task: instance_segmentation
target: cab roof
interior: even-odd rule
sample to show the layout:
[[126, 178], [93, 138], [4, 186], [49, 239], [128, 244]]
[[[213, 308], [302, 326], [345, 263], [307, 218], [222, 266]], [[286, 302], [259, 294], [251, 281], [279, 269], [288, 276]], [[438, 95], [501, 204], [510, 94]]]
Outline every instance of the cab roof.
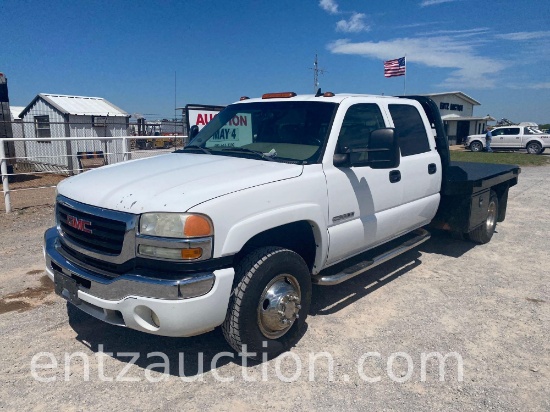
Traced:
[[275, 98], [247, 98], [234, 103], [250, 103], [272, 101], [312, 101], [323, 102], [340, 103], [344, 100], [351, 97], [375, 98], [388, 99], [396, 98], [393, 96], [385, 96], [369, 94], [345, 93], [339, 93], [329, 97], [322, 96], [318, 96], [311, 94], [296, 95], [291, 97]]

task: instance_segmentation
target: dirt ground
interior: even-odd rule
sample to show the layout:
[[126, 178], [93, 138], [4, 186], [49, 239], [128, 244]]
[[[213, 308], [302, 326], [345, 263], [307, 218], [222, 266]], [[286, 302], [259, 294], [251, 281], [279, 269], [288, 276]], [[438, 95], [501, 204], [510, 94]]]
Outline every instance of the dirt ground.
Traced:
[[[241, 358], [231, 352], [218, 329], [202, 336], [182, 339], [157, 337], [109, 325], [67, 309], [66, 303], [54, 294], [51, 283], [45, 276], [41, 246], [43, 231], [54, 223], [52, 206], [28, 207], [8, 215], [0, 213], [0, 410], [8, 410], [234, 410], [385, 410], [422, 411], [447, 410], [550, 411], [550, 305], [548, 235], [550, 228], [550, 167], [523, 168], [519, 185], [511, 189], [507, 218], [488, 245], [478, 246], [437, 233], [421, 247], [336, 287], [315, 287], [305, 335], [290, 353], [270, 361], [242, 366]], [[448, 356], [441, 376], [438, 362], [426, 355], [435, 352]]]
[[[10, 177], [9, 183], [11, 206], [12, 210], [19, 210], [31, 207], [39, 206], [52, 205], [55, 200], [55, 186], [67, 176], [46, 173], [42, 174], [36, 174], [23, 174]], [[0, 214], [6, 210], [3, 193], [0, 196]]]

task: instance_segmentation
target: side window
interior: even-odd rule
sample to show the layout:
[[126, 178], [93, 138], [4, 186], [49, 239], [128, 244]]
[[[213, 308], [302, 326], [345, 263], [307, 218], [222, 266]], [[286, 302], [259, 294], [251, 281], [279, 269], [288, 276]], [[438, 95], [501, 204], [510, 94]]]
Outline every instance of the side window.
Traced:
[[[51, 136], [49, 116], [47, 115], [42, 115], [40, 116], [34, 116], [35, 127], [36, 137], [39, 138], [50, 138]], [[39, 141], [40, 143], [49, 142], [51, 141]]]
[[423, 122], [419, 112], [413, 105], [389, 104], [389, 110], [393, 120], [398, 137], [402, 156], [409, 156], [430, 151], [428, 136]]
[[491, 131], [492, 136], [496, 136], [503, 135], [505, 134], [505, 130], [507, 129], [496, 129]]
[[342, 126], [338, 140], [337, 153], [345, 153], [349, 148], [368, 147], [371, 132], [377, 129], [386, 127], [382, 114], [378, 105], [373, 103], [367, 104], [357, 104], [350, 107], [346, 113], [343, 121]]
[[543, 132], [538, 129], [537, 129], [533, 127], [524, 127], [524, 134], [529, 135], [534, 135], [543, 134]]
[[520, 129], [518, 128], [508, 128], [506, 134], [509, 135], [519, 135], [520, 133]]

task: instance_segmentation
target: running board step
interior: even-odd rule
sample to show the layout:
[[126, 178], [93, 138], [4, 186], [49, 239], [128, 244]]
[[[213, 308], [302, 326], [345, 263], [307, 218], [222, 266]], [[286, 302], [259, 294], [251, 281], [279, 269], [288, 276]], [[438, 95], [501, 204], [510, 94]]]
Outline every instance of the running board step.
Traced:
[[366, 260], [349, 267], [338, 273], [333, 275], [320, 275], [312, 277], [313, 283], [327, 286], [336, 285], [341, 283], [365, 272], [399, 255], [404, 253], [428, 240], [431, 236], [427, 230], [423, 229], [418, 229], [411, 233], [416, 235], [415, 237], [406, 241], [402, 244], [369, 260]]

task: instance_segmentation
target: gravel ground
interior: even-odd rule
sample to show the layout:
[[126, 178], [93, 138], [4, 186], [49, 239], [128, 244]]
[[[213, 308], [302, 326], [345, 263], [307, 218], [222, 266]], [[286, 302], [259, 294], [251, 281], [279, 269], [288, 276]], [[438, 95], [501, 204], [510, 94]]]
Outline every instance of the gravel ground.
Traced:
[[[414, 410], [421, 411], [444, 410], [550, 410], [550, 293], [548, 284], [550, 213], [547, 203], [550, 186], [550, 167], [524, 168], [518, 185], [511, 190], [507, 220], [499, 225], [491, 243], [479, 247], [438, 233], [423, 246], [339, 286], [315, 288], [307, 332], [291, 353], [267, 362], [241, 366], [241, 358], [224, 352], [229, 350], [219, 330], [198, 337], [182, 339], [156, 337], [108, 325], [68, 309], [64, 301], [55, 296], [42, 268], [41, 238], [45, 229], [53, 223], [51, 206], [31, 207], [0, 217], [0, 360], [0, 410], [153, 410], [211, 410]], [[440, 382], [439, 363], [432, 359], [422, 363], [422, 353], [452, 354], [444, 365], [445, 377]], [[32, 376], [32, 358], [43, 351], [52, 354], [38, 358], [37, 364], [51, 368], [34, 370], [40, 381]], [[70, 361], [67, 369], [64, 356], [79, 352]], [[204, 361], [203, 373], [198, 375], [200, 356]], [[134, 365], [128, 352], [139, 352]], [[329, 372], [329, 354], [333, 360], [333, 377]], [[313, 369], [309, 356], [318, 356]], [[368, 378], [381, 378], [376, 382], [367, 382]], [[152, 353], [161, 350], [166, 358]], [[106, 355], [97, 355], [102, 348]]]
[[[52, 205], [55, 200], [55, 186], [66, 176], [51, 174], [29, 174], [27, 175], [19, 175], [10, 177], [9, 185], [10, 193], [11, 207], [14, 211], [36, 206]], [[4, 195], [3, 192], [0, 196], [0, 214], [6, 211]]]

